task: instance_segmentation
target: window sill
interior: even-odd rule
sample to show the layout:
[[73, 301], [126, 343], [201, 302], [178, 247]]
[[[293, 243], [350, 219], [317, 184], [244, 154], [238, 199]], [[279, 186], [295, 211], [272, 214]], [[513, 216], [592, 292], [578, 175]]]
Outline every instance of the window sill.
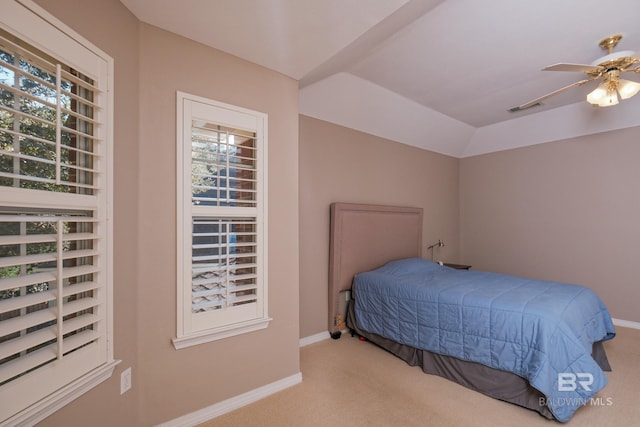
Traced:
[[115, 360], [95, 369], [77, 380], [38, 402], [7, 420], [8, 424], [13, 425], [33, 425], [41, 421], [61, 408], [111, 377], [115, 368], [121, 361]]
[[229, 325], [224, 327], [204, 331], [179, 337], [173, 338], [172, 341], [176, 350], [209, 342], [259, 330], [264, 329], [270, 324], [271, 318], [262, 318], [251, 321], [238, 324]]

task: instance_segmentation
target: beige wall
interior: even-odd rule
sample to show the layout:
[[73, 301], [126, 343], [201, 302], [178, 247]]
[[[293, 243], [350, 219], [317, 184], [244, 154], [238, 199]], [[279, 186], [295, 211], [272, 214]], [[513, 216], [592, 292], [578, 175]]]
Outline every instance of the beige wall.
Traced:
[[458, 225], [458, 159], [415, 148], [352, 130], [305, 116], [300, 116], [300, 305], [300, 337], [306, 337], [327, 331], [328, 296], [329, 207], [332, 202], [368, 203], [420, 207], [424, 208], [423, 241], [423, 257], [430, 257], [425, 248], [431, 242], [443, 239], [446, 246], [437, 254], [439, 258], [453, 262], [458, 261], [459, 246]]
[[[118, 0], [38, 0], [39, 4], [115, 59], [115, 357], [122, 360], [113, 377], [43, 421], [41, 425], [54, 426], [90, 425], [95, 426], [148, 426], [167, 421], [273, 382], [299, 373], [298, 277], [298, 151], [297, 82], [277, 73], [141, 23]], [[175, 172], [176, 90], [210, 98], [267, 113], [269, 117], [269, 229], [269, 313], [273, 320], [268, 329], [176, 351], [170, 342], [176, 331]], [[129, 366], [133, 367], [133, 389], [123, 395], [119, 394], [120, 371]]]
[[[292, 375], [299, 373], [298, 326], [298, 163], [297, 82], [282, 75], [142, 23], [140, 40], [141, 135], [140, 188], [138, 241], [140, 246], [138, 295], [139, 299], [139, 374], [142, 378], [140, 394], [143, 421], [155, 423], [176, 417]], [[269, 268], [269, 313], [273, 320], [268, 329], [176, 351], [170, 341], [176, 330], [175, 168], [176, 95], [177, 90], [263, 112], [268, 114]]]
[[632, 128], [462, 159], [460, 169], [460, 180], [462, 261], [480, 269], [537, 278], [582, 284], [593, 288], [602, 298], [615, 318], [639, 322], [640, 282], [637, 265], [640, 255], [640, 166], [640, 127]]

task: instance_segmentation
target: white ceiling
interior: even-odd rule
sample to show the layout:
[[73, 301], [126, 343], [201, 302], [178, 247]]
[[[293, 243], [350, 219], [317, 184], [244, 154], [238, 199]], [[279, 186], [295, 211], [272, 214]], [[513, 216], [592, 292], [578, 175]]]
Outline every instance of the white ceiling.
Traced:
[[[545, 100], [541, 106], [510, 114], [508, 109], [584, 78], [582, 73], [540, 71], [547, 65], [562, 62], [589, 64], [606, 53], [598, 45], [601, 38], [619, 32], [623, 38], [616, 50], [640, 51], [640, 0], [634, 0], [301, 0], [121, 0], [140, 20], [229, 53], [300, 80], [300, 113], [448, 155], [460, 157], [620, 128], [640, 125], [640, 95], [609, 108], [595, 108], [586, 103], [585, 96], [597, 83], [590, 83]], [[640, 73], [627, 73], [624, 78], [640, 81]]]

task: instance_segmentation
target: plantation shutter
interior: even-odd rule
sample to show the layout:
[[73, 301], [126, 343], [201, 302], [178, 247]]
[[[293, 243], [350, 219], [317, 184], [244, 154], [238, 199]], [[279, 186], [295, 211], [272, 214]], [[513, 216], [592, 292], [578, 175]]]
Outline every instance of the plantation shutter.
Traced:
[[266, 313], [265, 241], [264, 157], [266, 117], [261, 114], [198, 98], [190, 99], [179, 96], [179, 110], [182, 109], [182, 130], [179, 136], [179, 203], [181, 210], [178, 220], [179, 248], [179, 307], [178, 338], [210, 331], [227, 331], [238, 326], [268, 321]]
[[106, 138], [106, 97], [103, 78], [107, 73], [107, 64], [88, 55], [85, 47], [72, 45], [65, 54], [78, 50], [83, 58], [92, 58], [82, 66], [91, 76], [26, 42], [7, 30], [0, 28], [0, 403], [0, 422], [14, 419], [36, 403], [72, 386], [80, 377], [113, 360], [108, 338], [110, 333], [109, 294], [110, 290], [107, 200], [109, 193]]
[[192, 312], [197, 313], [234, 307], [249, 303], [257, 303], [256, 222], [254, 218], [239, 219], [214, 217], [193, 218], [192, 249]]
[[0, 383], [4, 386], [37, 368], [52, 362], [64, 359], [66, 355], [98, 341], [99, 308], [102, 303], [98, 292], [104, 287], [97, 279], [99, 268], [93, 259], [98, 257], [96, 222], [93, 218], [80, 215], [76, 218], [68, 215], [14, 214], [3, 213], [0, 217], [3, 234], [0, 238], [0, 270], [3, 276], [0, 280], [0, 337]]

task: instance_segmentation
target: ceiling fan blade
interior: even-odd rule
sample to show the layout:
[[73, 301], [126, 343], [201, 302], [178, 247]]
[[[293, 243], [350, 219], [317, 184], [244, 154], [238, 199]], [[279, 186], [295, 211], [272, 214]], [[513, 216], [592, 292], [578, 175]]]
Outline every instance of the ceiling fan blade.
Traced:
[[557, 63], [559, 64], [554, 64], [543, 68], [543, 71], [559, 71], [582, 72], [587, 73], [598, 72], [604, 69], [600, 66], [596, 66], [583, 64]]
[[597, 78], [593, 77], [591, 78], [582, 80], [571, 84], [544, 95], [521, 105], [511, 108], [507, 111], [514, 112], [523, 110], [534, 106], [538, 104], [543, 100], [551, 97], [566, 91], [575, 87], [583, 85]]

